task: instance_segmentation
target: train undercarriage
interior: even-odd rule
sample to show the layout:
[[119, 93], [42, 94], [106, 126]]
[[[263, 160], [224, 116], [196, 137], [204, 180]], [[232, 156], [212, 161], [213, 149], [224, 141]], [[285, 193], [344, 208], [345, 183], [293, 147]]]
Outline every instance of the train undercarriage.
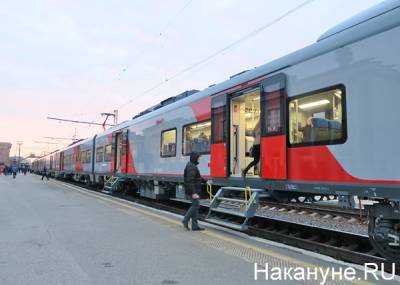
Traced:
[[384, 200], [377, 204], [370, 206], [367, 208], [369, 219], [369, 225], [368, 232], [370, 241], [379, 254], [391, 261], [398, 263], [400, 262], [400, 205], [398, 201], [396, 202]]

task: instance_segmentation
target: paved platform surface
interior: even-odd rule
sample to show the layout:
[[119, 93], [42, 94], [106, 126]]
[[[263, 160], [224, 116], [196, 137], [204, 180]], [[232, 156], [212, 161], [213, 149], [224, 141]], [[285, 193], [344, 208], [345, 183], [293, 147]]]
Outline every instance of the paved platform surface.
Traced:
[[[249, 284], [320, 284], [321, 280], [299, 281], [267, 281], [262, 273], [258, 275], [259, 281], [254, 281], [254, 262], [261, 264], [269, 263], [269, 267], [339, 267], [336, 263], [319, 259], [289, 248], [274, 246], [240, 234], [210, 226], [205, 232], [185, 232], [180, 223], [181, 217], [152, 210], [127, 202], [56, 181], [41, 181], [39, 176], [31, 175], [25, 176], [19, 175], [15, 180], [10, 177], [0, 176], [0, 284]], [[352, 284], [347, 281], [328, 281], [324, 284]], [[357, 280], [356, 284], [375, 284]]]

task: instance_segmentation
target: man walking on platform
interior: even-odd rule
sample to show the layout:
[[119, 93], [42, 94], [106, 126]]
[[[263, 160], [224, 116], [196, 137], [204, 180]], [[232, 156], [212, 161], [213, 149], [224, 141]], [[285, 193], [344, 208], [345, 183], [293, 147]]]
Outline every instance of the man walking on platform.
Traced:
[[44, 166], [41, 179], [42, 181], [44, 177], [48, 178], [46, 179], [49, 180], [49, 176], [47, 172], [47, 168], [48, 167]]
[[199, 164], [198, 159], [199, 161], [200, 154], [196, 152], [192, 152], [190, 156], [190, 160], [187, 164], [184, 171], [184, 182], [185, 192], [186, 196], [189, 196], [192, 202], [191, 206], [186, 213], [184, 218], [182, 222], [185, 229], [190, 230], [188, 226], [189, 220], [192, 219], [192, 231], [200, 231], [205, 229], [199, 227], [197, 219], [200, 205], [200, 198], [202, 177], [201, 176], [199, 170], [197, 166]]
[[16, 165], [14, 164], [11, 169], [13, 176], [14, 180], [16, 178], [18, 169]]

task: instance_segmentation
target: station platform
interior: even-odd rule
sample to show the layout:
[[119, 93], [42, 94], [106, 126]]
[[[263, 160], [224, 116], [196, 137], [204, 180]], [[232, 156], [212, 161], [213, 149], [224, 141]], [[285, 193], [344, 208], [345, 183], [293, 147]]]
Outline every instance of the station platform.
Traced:
[[[273, 268], [301, 268], [312, 271], [331, 268], [337, 271], [344, 270], [348, 265], [313, 253], [248, 236], [241, 233], [205, 223], [200, 224], [207, 229], [202, 232], [184, 231], [181, 222], [182, 216], [153, 209], [114, 197], [55, 180], [41, 181], [39, 176], [28, 174], [27, 176], [19, 175], [14, 179], [10, 176], [0, 175], [0, 284], [256, 284], [397, 284], [398, 280], [390, 281], [363, 280], [364, 274], [361, 267], [354, 266], [357, 278], [352, 281], [328, 278], [324, 283], [322, 275], [317, 274], [317, 278], [297, 280], [272, 279], [278, 275], [271, 276]], [[268, 270], [268, 281], [264, 272], [258, 272], [255, 281], [255, 262], [259, 270]], [[293, 272], [285, 277], [293, 277]]]

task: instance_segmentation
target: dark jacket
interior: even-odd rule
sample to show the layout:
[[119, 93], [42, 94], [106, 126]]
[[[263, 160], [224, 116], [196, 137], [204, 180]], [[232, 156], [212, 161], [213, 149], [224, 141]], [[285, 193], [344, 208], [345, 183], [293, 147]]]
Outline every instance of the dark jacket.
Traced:
[[194, 152], [190, 155], [190, 160], [187, 164], [184, 171], [184, 178], [185, 194], [188, 195], [196, 194], [200, 195], [201, 192], [202, 178], [200, 174], [199, 170], [197, 166], [199, 157], [200, 156], [198, 153]]

